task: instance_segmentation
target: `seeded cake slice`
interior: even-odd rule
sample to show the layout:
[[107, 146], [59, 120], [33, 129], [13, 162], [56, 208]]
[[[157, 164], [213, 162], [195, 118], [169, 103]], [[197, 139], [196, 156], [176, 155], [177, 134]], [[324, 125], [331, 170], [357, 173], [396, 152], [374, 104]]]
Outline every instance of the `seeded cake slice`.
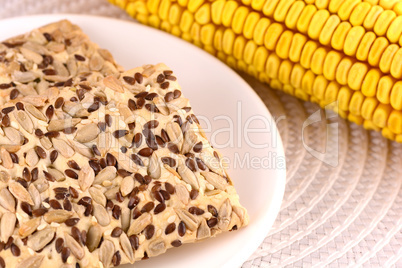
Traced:
[[222, 165], [219, 153], [211, 147], [201, 128], [188, 100], [184, 97], [172, 71], [163, 64], [145, 66], [99, 80], [96, 72], [88, 73], [86, 84], [73, 80], [72, 84], [60, 88], [57, 95], [44, 95], [43, 104], [37, 105], [23, 98], [12, 100], [3, 105], [1, 110], [2, 124], [0, 131], [0, 248], [0, 267], [57, 267], [108, 267], [133, 262], [164, 253], [166, 249], [212, 237], [223, 232], [237, 229], [248, 224], [247, 212], [240, 204], [235, 188]]
[[118, 73], [124, 70], [120, 66], [116, 64], [111, 54], [107, 50], [99, 48], [97, 44], [93, 43], [82, 31], [79, 27], [66, 20], [64, 20], [47, 25], [23, 35], [17, 36], [0, 43], [0, 105], [11, 99], [21, 98], [25, 96], [32, 102], [39, 102], [43, 101], [40, 95], [56, 95], [58, 89], [64, 86], [69, 86], [73, 84], [72, 80], [85, 81], [89, 73], [96, 72], [100, 77]]

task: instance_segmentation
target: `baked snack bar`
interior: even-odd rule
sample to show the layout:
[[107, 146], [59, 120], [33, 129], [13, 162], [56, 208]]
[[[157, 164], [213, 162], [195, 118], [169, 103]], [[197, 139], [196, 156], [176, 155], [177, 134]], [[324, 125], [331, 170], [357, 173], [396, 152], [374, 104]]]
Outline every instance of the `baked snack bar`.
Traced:
[[219, 153], [211, 147], [200, 126], [172, 71], [163, 64], [139, 67], [123, 73], [118, 72], [108, 75], [95, 71], [86, 72], [84, 81], [79, 76], [71, 77], [71, 83], [51, 87], [56, 94], [43, 94], [39, 103], [32, 100], [33, 95], [24, 95], [7, 101], [1, 105], [0, 156], [0, 267], [108, 267], [137, 261], [164, 253], [169, 248], [206, 239], [223, 232], [237, 229], [248, 224], [247, 211], [239, 204], [239, 198], [230, 179], [222, 165]]

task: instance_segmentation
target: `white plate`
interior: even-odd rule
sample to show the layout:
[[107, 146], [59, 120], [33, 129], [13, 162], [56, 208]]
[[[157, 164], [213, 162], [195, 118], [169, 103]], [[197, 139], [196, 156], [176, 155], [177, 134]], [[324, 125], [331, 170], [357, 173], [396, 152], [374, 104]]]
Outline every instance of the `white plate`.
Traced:
[[[273, 119], [264, 104], [246, 82], [224, 64], [199, 48], [163, 32], [135, 23], [100, 17], [69, 15], [42, 15], [39, 16], [22, 17], [0, 21], [0, 40], [29, 31], [45, 24], [66, 18], [79, 25], [90, 38], [102, 47], [111, 51], [118, 63], [127, 69], [144, 64], [164, 62], [174, 70], [182, 86], [183, 92], [190, 100], [198, 117], [209, 119], [211, 127], [208, 131], [205, 119], [201, 122], [215, 147], [230, 160], [229, 173], [234, 182], [242, 203], [248, 210], [250, 217], [250, 224], [246, 228], [233, 232], [227, 233], [200, 243], [188, 245], [175, 249], [169, 250], [163, 255], [137, 263], [136, 267], [173, 267], [177, 268], [214, 267], [239, 267], [259, 246], [271, 227], [279, 210], [284, 191], [285, 181], [285, 162], [283, 146]], [[244, 135], [243, 129], [250, 129], [267, 128], [256, 133]], [[233, 143], [226, 146], [220, 146], [228, 141], [233, 134]], [[268, 144], [263, 148], [256, 148], [255, 144]], [[245, 166], [240, 166], [246, 158]], [[263, 164], [257, 164], [263, 159]]]

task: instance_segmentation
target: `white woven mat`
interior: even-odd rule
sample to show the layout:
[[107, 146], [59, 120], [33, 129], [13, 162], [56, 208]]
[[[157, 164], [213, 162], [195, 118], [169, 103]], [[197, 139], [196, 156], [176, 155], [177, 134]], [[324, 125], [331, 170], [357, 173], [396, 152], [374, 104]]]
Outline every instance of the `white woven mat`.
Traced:
[[[327, 266], [334, 267], [357, 266], [374, 267], [402, 267], [402, 145], [383, 139], [379, 133], [366, 131], [362, 128], [337, 117], [319, 121], [303, 129], [303, 125], [308, 117], [321, 109], [310, 103], [304, 103], [290, 96], [271, 90], [252, 79], [246, 78], [264, 101], [275, 118], [280, 118], [278, 125], [286, 150], [288, 170], [287, 185], [281, 210], [274, 225], [259, 248], [242, 267], [269, 267], [273, 266], [320, 267]], [[123, 11], [101, 0], [0, 0], [0, 18], [43, 13], [83, 13], [130, 19]], [[313, 156], [314, 152], [326, 152], [338, 151], [338, 164], [333, 165], [334, 161], [322, 161]], [[326, 135], [329, 128], [332, 132], [338, 130], [337, 135]], [[305, 137], [302, 141], [302, 131]]]

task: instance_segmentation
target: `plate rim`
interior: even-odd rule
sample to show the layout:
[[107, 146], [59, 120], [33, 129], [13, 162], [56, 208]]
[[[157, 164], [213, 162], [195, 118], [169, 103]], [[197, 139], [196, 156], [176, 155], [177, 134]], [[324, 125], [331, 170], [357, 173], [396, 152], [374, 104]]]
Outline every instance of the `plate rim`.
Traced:
[[[266, 112], [270, 119], [274, 119], [268, 108], [263, 101], [247, 82], [234, 70], [220, 60], [199, 47], [176, 36], [170, 34], [159, 29], [154, 28], [150, 26], [142, 24], [135, 20], [126, 20], [118, 18], [98, 15], [66, 13], [48, 14], [40, 14], [26, 15], [2, 19], [0, 19], [0, 24], [7, 23], [14, 21], [20, 21], [25, 19], [42, 20], [54, 19], [54, 21], [65, 19], [71, 20], [78, 19], [93, 19], [107, 21], [113, 21], [117, 23], [123, 23], [131, 26], [138, 27], [164, 35], [168, 38], [174, 39], [191, 49], [196, 50], [201, 53], [202, 53], [216, 64], [225, 69], [241, 83], [243, 84], [243, 88], [247, 88], [247, 92], [248, 96], [252, 97], [254, 102], [263, 108], [264, 112]], [[224, 267], [239, 267], [250, 258], [260, 246], [271, 229], [273, 224], [278, 216], [284, 195], [286, 182], [286, 162], [284, 162], [284, 169], [276, 169], [279, 174], [278, 178], [275, 178], [275, 182], [277, 189], [274, 191], [271, 203], [269, 209], [274, 217], [267, 213], [266, 212], [259, 222], [262, 225], [269, 226], [259, 238], [253, 241], [258, 241], [249, 246], [247, 251], [241, 252], [237, 252], [235, 256], [226, 263], [225, 262]], [[274, 123], [270, 129], [276, 131], [271, 134], [277, 136], [277, 156], [285, 158], [285, 149], [276, 123]], [[86, 34], [90, 37], [90, 33], [83, 32]], [[14, 36], [21, 34], [17, 32]], [[52, 23], [52, 21], [50, 21], [45, 24]], [[97, 44], [101, 47], [102, 47], [102, 44]]]

